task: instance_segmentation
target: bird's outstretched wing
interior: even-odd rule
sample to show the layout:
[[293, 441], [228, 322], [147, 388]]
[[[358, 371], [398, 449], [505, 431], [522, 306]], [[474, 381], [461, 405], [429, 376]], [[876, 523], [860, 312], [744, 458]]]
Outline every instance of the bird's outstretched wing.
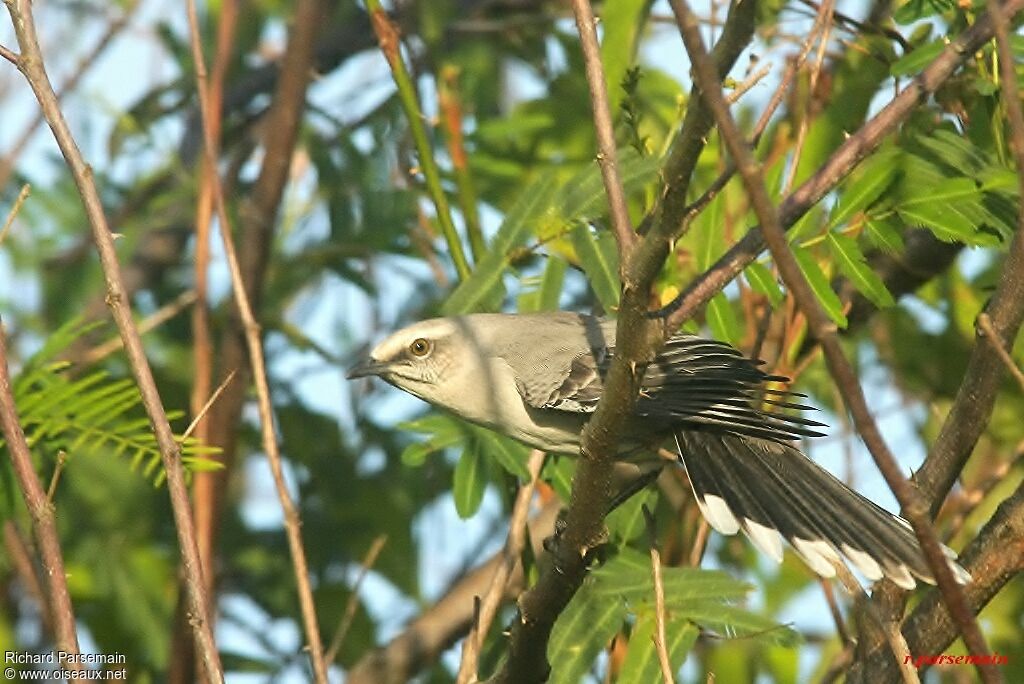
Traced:
[[[770, 375], [761, 370], [758, 363], [747, 358], [728, 344], [689, 335], [679, 335], [671, 338], [645, 372], [636, 409], [637, 416], [666, 420], [685, 428], [713, 430], [776, 440], [791, 440], [806, 436], [821, 436], [813, 428], [824, 424], [805, 418], [762, 408], [809, 410], [813, 408], [787, 400], [804, 395], [766, 387], [767, 382], [788, 380], [783, 377]], [[580, 413], [590, 413], [595, 410], [603, 390], [603, 380], [614, 354], [614, 348], [605, 348], [575, 356], [563, 380], [552, 391], [542, 394], [524, 392], [524, 398], [530, 406]]]

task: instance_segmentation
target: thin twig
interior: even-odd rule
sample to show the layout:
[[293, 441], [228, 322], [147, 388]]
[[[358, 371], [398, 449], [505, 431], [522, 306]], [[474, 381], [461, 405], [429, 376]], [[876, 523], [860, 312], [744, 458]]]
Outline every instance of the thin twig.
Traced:
[[[824, 58], [829, 36], [829, 31], [834, 10], [834, 0], [825, 0], [821, 4], [815, 22], [816, 27], [820, 25], [820, 33], [817, 56], [812, 65], [808, 88], [808, 105], [812, 104], [816, 94], [817, 84]], [[803, 115], [800, 120], [797, 137], [782, 186], [781, 194], [789, 193], [800, 163], [812, 112], [812, 106], [807, 106]], [[812, 40], [808, 40], [807, 45], [811, 45]]]
[[30, 0], [4, 0], [12, 19], [21, 52], [18, 65], [33, 91], [66, 161], [79, 192], [99, 256], [107, 287], [106, 299], [124, 342], [128, 360], [154, 432], [165, 471], [189, 598], [189, 610], [206, 678], [214, 683], [223, 681], [222, 670], [210, 623], [211, 612], [204, 585], [195, 537], [190, 503], [185, 483], [180, 450], [170, 426], [138, 332], [134, 324], [114, 242], [90, 168], [84, 159], [61, 111], [58, 100], [46, 73], [35, 27]]
[[367, 0], [366, 6], [382, 52], [390, 67], [418, 154], [420, 170], [423, 174], [428, 193], [435, 207], [436, 217], [448, 246], [459, 279], [463, 280], [469, 276], [470, 270], [461, 241], [452, 219], [450, 207], [442, 186], [440, 172], [431, 147], [418, 101], [415, 85], [410, 76], [401, 55], [399, 30], [381, 6], [380, 0]]
[[16, 575], [24, 586], [25, 591], [36, 601], [44, 630], [50, 635], [54, 634], [53, 613], [42, 586], [33, 558], [32, 550], [13, 520], [8, 519], [3, 522], [3, 537], [6, 556]]
[[841, 563], [834, 563], [837, 578], [849, 594], [859, 600], [866, 616], [884, 635], [892, 653], [893, 658], [898, 664], [900, 676], [904, 684], [921, 684], [916, 668], [906, 658], [911, 652], [903, 635], [900, 631], [897, 620], [885, 620], [876, 607], [868, 601], [864, 590], [845, 564]]
[[[113, 40], [127, 25], [139, 5], [138, 0], [132, 0], [122, 11], [120, 15], [111, 21], [102, 35], [93, 46], [78, 61], [73, 71], [57, 90], [58, 101], [62, 101], [69, 93], [75, 90], [87, 72], [100, 61], [99, 58]], [[40, 110], [15, 138], [16, 142], [6, 151], [0, 161], [0, 187], [6, 186], [17, 160], [31, 141], [36, 130], [45, 120]]]
[[20, 59], [19, 55], [2, 45], [0, 45], [0, 57], [6, 60], [16, 67], [20, 67]]
[[[304, 629], [307, 638], [313, 672], [317, 684], [328, 684], [327, 671], [310, 580], [310, 575], [301, 536], [301, 524], [298, 512], [285, 481], [275, 429], [267, 372], [259, 325], [256, 321], [242, 275], [232, 236], [231, 224], [218, 174], [212, 173], [210, 177], [223, 245], [231, 277], [233, 296], [242, 321], [257, 395], [262, 445], [266, 454], [284, 516], [284, 525], [292, 559]], [[195, 1], [188, 0], [187, 11], [200, 106], [204, 121], [209, 123], [212, 115], [206, 81], [206, 72]], [[296, 12], [296, 26], [317, 26], [321, 21], [320, 6], [316, 0], [299, 3]], [[310, 61], [312, 46], [304, 43], [300, 45], [291, 45], [286, 59]], [[208, 161], [213, 159], [216, 146], [210, 125], [204, 125], [204, 143]]]
[[595, 127], [598, 149], [597, 159], [601, 170], [609, 205], [612, 228], [617, 242], [620, 255], [620, 276], [624, 287], [631, 285], [624, 276], [630, 257], [638, 239], [630, 220], [625, 194], [618, 171], [617, 151], [596, 29], [596, 21], [589, 0], [573, 0], [573, 9], [584, 59], [585, 71], [591, 98], [593, 120]]
[[[196, 291], [188, 290], [179, 295], [176, 299], [170, 302], [139, 322], [136, 327], [140, 335], [144, 335], [157, 328], [191, 305], [196, 302]], [[86, 365], [95, 363], [125, 347], [120, 337], [115, 337], [103, 343], [84, 352], [81, 358], [81, 364]]]
[[1024, 374], [1014, 361], [1007, 350], [1000, 342], [1000, 338], [993, 327], [991, 319], [987, 313], [982, 312], [977, 319], [977, 323], [984, 333], [991, 346], [995, 351], [1011, 375], [1024, 390]]
[[4, 223], [2, 230], [0, 230], [0, 246], [4, 242], [24, 202], [27, 198], [30, 192], [30, 184], [24, 184], [10, 210]]
[[[809, 327], [822, 346], [830, 372], [840, 389], [847, 408], [853, 416], [855, 425], [914, 529], [929, 567], [972, 654], [987, 655], [989, 649], [940, 545], [927, 515], [927, 507], [916, 488], [903, 475], [898, 464], [881, 435], [868, 407], [855, 372], [843, 353], [834, 324], [828, 319], [790, 250], [779, 214], [769, 199], [761, 167], [744, 141], [724, 101], [713, 64], [705, 50], [696, 19], [685, 0], [670, 0], [704, 96], [712, 108], [721, 133], [738, 168], [765, 239], [782, 277], [808, 320]], [[1001, 672], [993, 665], [978, 665], [979, 674], [986, 683], [1002, 681]]]
[[750, 90], [768, 75], [773, 65], [769, 62], [763, 64], [754, 72], [735, 88], [730, 91], [727, 97], [727, 102], [731, 105], [737, 102]]
[[473, 624], [464, 641], [460, 665], [456, 680], [457, 684], [466, 684], [477, 681], [479, 656], [483, 641], [489, 630], [507, 590], [509, 579], [520, 560], [527, 541], [527, 521], [533, 494], [545, 457], [544, 452], [533, 450], [526, 465], [531, 479], [519, 488], [510, 515], [509, 531], [501, 558], [501, 563], [496, 567], [487, 591], [480, 600]]
[[[8, 367], [6, 333], [0, 320], [0, 426], [18, 485], [32, 522], [32, 528], [40, 550], [47, 586], [47, 591], [58, 650], [72, 656], [80, 654], [73, 608], [67, 585], [63, 559], [53, 506], [48, 499], [35, 472], [31, 454], [15, 407]], [[69, 662], [62, 658], [62, 665], [71, 670], [78, 671], [84, 668], [77, 657], [72, 657]]]
[[838, 635], [842, 644], [847, 645], [852, 643], [841, 611], [831, 584], [827, 578], [819, 577], [818, 582], [821, 587]]
[[381, 534], [372, 543], [361, 563], [359, 572], [353, 584], [349, 598], [335, 634], [325, 654], [325, 661], [329, 664], [334, 662], [354, 621], [359, 602], [359, 593], [363, 582], [376, 562], [388, 539], [387, 534]]
[[659, 662], [663, 684], [674, 684], [675, 679], [673, 673], [666, 645], [664, 584], [662, 580], [661, 559], [657, 543], [657, 536], [654, 516], [645, 504], [641, 504], [649, 540], [649, 551], [651, 559], [653, 585], [655, 604], [655, 630], [652, 637]]
[[58, 451], [57, 459], [46, 496], [48, 503], [53, 504], [53, 500], [63, 471], [67, 461], [67, 453], [62, 449]]
[[195, 416], [182, 435], [182, 441], [188, 438], [196, 428], [216, 402], [219, 397], [232, 381], [236, 375], [238, 369], [232, 369], [196, 414]]

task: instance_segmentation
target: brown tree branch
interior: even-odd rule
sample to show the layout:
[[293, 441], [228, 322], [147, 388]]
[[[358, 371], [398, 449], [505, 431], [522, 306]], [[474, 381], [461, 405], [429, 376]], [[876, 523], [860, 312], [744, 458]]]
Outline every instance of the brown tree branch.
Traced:
[[[696, 17], [685, 0], [670, 0], [695, 72], [695, 77], [716, 118], [720, 132], [738, 168], [765, 239], [782, 277], [807, 319], [810, 330], [822, 346], [828, 367], [861, 436], [915, 531], [928, 564], [971, 652], [978, 655], [986, 655], [990, 652], [984, 638], [947, 561], [927, 513], [927, 506], [911, 482], [904, 477], [896, 460], [886, 444], [870, 411], [855, 372], [843, 353], [835, 326], [823, 311], [789, 247], [780, 218], [769, 198], [761, 167], [744, 140], [730, 113], [721, 91], [714, 65], [705, 50]], [[984, 682], [1002, 682], [1001, 673], [993, 664], [978, 665], [979, 674]]]
[[462, 658], [456, 680], [457, 684], [467, 684], [478, 681], [478, 662], [480, 649], [507, 591], [509, 579], [519, 562], [527, 541], [526, 537], [528, 516], [535, 486], [544, 462], [544, 452], [533, 450], [526, 465], [531, 479], [520, 487], [515, 499], [509, 519], [509, 532], [501, 557], [501, 562], [495, 570], [490, 584], [480, 603], [475, 620], [463, 644]]
[[618, 169], [617, 151], [607, 90], [596, 31], [596, 21], [589, 0], [573, 0], [572, 4], [584, 60], [585, 72], [592, 103], [592, 110], [598, 149], [597, 157], [608, 199], [612, 229], [615, 236], [620, 257], [620, 278], [625, 282], [625, 275], [630, 256], [638, 240], [629, 216], [627, 202]]
[[167, 477], [167, 482], [188, 590], [190, 617], [206, 675], [211, 682], [222, 682], [223, 676], [209, 620], [211, 612], [203, 580], [193, 528], [191, 508], [184, 479], [180, 448], [174, 438], [137, 330], [134, 325], [113, 239], [91, 171], [84, 159], [61, 112], [57, 98], [44, 67], [29, 0], [4, 0], [12, 19], [21, 53], [17, 63], [33, 91], [67, 163], [81, 198], [99, 256], [107, 287], [107, 301], [125, 345], [126, 355], [155, 435]]
[[[68, 589], [53, 505], [49, 501], [35, 472], [31, 455], [15, 406], [8, 368], [6, 333], [0, 320], [0, 426], [19, 488], [32, 522], [33, 532], [38, 544], [44, 571], [48, 601], [43, 602], [40, 609], [50, 612], [57, 650], [75, 656], [79, 655], [79, 649], [73, 607]], [[73, 657], [71, 662], [61, 661], [68, 670], [80, 671], [84, 666]]]
[[[985, 13], [968, 29], [950, 41], [942, 53], [934, 60], [902, 91], [870, 120], [842, 143], [821, 168], [785, 199], [779, 207], [779, 216], [782, 226], [789, 228], [880, 145], [885, 138], [948, 79], [960, 65], [993, 36], [994, 29], [990, 17]], [[675, 330], [732, 280], [766, 248], [761, 231], [751, 230], [707, 271], [691, 283], [670, 303], [657, 313], [665, 318], [667, 329]], [[1008, 0], [1003, 6], [1004, 12], [1011, 16], [1024, 7], [1024, 0]]]
[[[685, 205], [685, 191], [711, 121], [698, 106], [687, 112], [681, 133], [665, 168], [665, 193], [651, 217], [652, 228], [637, 246], [619, 242], [622, 292], [617, 321], [616, 352], [606, 376], [601, 400], [581, 435], [581, 454], [572, 488], [572, 498], [566, 512], [564, 529], [553, 552], [552, 565], [542, 574], [536, 585], [519, 598], [519, 616], [512, 626], [507, 660], [492, 681], [513, 683], [542, 681], [548, 676], [547, 645], [553, 625], [582, 583], [590, 551], [604, 538], [603, 520], [611, 500], [612, 463], [628, 416], [632, 414], [646, 365], [664, 342], [665, 331], [647, 316], [647, 302], [651, 286], [667, 257], [681, 210]], [[719, 74], [726, 72], [752, 36], [754, 3], [742, 2], [733, 5], [715, 56]], [[590, 49], [583, 54], [588, 64], [587, 72], [604, 80], [598, 57]], [[593, 110], [599, 110], [601, 102], [593, 101]], [[616, 192], [605, 186], [610, 198]], [[608, 120], [595, 120], [598, 127]]]

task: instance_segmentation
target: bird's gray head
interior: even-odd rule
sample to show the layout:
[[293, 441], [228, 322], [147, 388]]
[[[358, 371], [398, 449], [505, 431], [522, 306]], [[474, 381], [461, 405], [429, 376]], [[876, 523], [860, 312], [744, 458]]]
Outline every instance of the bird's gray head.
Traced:
[[382, 341], [372, 350], [367, 359], [350, 370], [348, 374], [349, 378], [376, 376], [401, 389], [430, 402], [438, 403], [440, 396], [445, 390], [446, 381], [452, 376], [453, 367], [475, 356], [470, 348], [470, 339], [460, 325], [460, 319], [445, 318], [422, 321], [395, 332]]

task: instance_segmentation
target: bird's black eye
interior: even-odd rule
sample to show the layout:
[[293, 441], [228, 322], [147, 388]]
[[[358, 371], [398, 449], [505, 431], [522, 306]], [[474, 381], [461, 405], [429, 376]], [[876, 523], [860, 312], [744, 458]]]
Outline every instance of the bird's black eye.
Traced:
[[422, 358], [428, 355], [432, 349], [432, 345], [429, 340], [422, 338], [416, 338], [409, 346], [409, 352], [414, 356]]

